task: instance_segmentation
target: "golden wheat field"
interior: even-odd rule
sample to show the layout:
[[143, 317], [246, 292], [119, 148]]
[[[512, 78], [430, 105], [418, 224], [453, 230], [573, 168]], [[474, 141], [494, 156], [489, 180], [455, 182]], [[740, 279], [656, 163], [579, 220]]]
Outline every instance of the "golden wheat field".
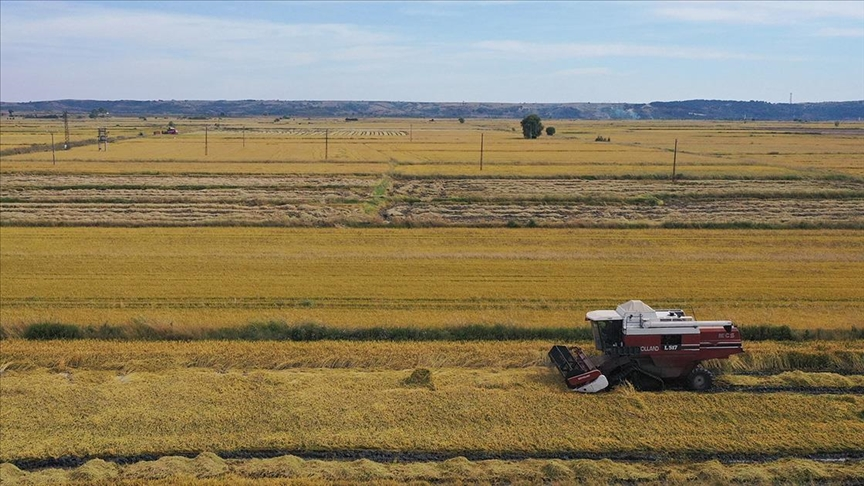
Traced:
[[[104, 454], [122, 456], [171, 452], [261, 450], [372, 450], [506, 453], [627, 452], [682, 454], [692, 451], [751, 454], [858, 451], [864, 426], [859, 417], [864, 401], [856, 394], [747, 393], [697, 394], [687, 392], [640, 393], [624, 387], [605, 395], [580, 395], [567, 392], [556, 370], [538, 359], [547, 342], [457, 344], [367, 343], [143, 343], [58, 342], [41, 344], [14, 340], [4, 347], [2, 430], [4, 461], [46, 457], [88, 457]], [[798, 373], [773, 379], [787, 385], [861, 387], [860, 376]], [[778, 358], [795, 355], [796, 345], [763, 344], [749, 351]], [[863, 354], [860, 342], [832, 345], [834, 353], [853, 353], [861, 367]], [[411, 365], [430, 365], [429, 380], [411, 382]], [[31, 348], [36, 359], [26, 363]], [[668, 427], [670, 421], [687, 427]]]
[[251, 321], [315, 322], [340, 327], [409, 326], [434, 327], [479, 323], [539, 327], [583, 326], [584, 313], [638, 297], [653, 305], [683, 307], [704, 318], [728, 318], [741, 325], [786, 325], [798, 329], [847, 329], [864, 326], [864, 290], [859, 281], [864, 268], [864, 238], [859, 231], [676, 230], [426, 229], [144, 228], [31, 228], [3, 227], [2, 231], [0, 295], [0, 323], [8, 333], [32, 322], [51, 321], [85, 325], [145, 323], [195, 333], [196, 329], [245, 324]]
[[[76, 370], [59, 373], [39, 372], [5, 372], [3, 379], [3, 460], [50, 457], [90, 457], [102, 454], [126, 456], [207, 450], [221, 452], [243, 450], [385, 450], [460, 453], [471, 450], [504, 453], [631, 452], [685, 454], [689, 451], [752, 454], [804, 454], [828, 451], [859, 451], [864, 427], [859, 416], [864, 400], [854, 394], [830, 396], [789, 393], [759, 394], [735, 392], [711, 395], [667, 391], [660, 395], [621, 388], [606, 394], [585, 396], [566, 391], [556, 371], [548, 368], [500, 371], [493, 369], [470, 370], [445, 368], [433, 370], [430, 386], [404, 384], [412, 372], [345, 369], [225, 371], [174, 369], [156, 373]], [[687, 425], [670, 429], [669, 423]]]
[[[296, 480], [304, 484], [335, 481], [388, 483], [395, 480], [440, 483], [453, 481], [605, 484], [632, 481], [655, 483], [744, 481], [748, 483], [849, 482], [861, 477], [860, 461], [826, 462], [796, 458], [808, 454], [855, 454], [860, 448], [864, 402], [861, 397], [864, 341], [812, 343], [748, 343], [748, 353], [721, 365], [720, 382], [744, 386], [737, 391], [706, 395], [677, 391], [643, 394], [625, 386], [601, 395], [579, 395], [566, 391], [556, 370], [543, 357], [550, 343], [537, 341], [452, 343], [322, 342], [310, 343], [205, 341], [185, 342], [27, 341], [7, 338], [0, 349], [0, 393], [4, 405], [0, 411], [0, 470], [5, 484], [43, 484], [49, 482], [146, 484], [157, 479], [172, 484], [232, 484], [265, 477], [280, 484]], [[90, 458], [78, 467], [27, 468], [28, 459]], [[293, 452], [303, 455], [314, 451], [331, 458], [358, 452], [377, 459], [324, 461], [285, 455]], [[823, 367], [826, 355], [844, 374], [792, 371], [763, 375], [802, 366]], [[758, 385], [789, 386], [786, 392], [757, 394]], [[804, 393], [814, 387], [833, 387], [840, 394]], [[647, 460], [620, 462], [600, 458], [629, 455]], [[125, 457], [140, 458], [125, 466], [110, 460]], [[417, 370], [429, 370], [425, 380], [411, 380]], [[738, 457], [739, 461], [716, 461], [718, 457]]]
[[[57, 164], [53, 166], [50, 151], [5, 155], [0, 166], [2, 172], [18, 171], [138, 173], [143, 172], [176, 173], [202, 172], [229, 173], [335, 173], [384, 173], [449, 176], [460, 175], [553, 176], [668, 175], [671, 171], [673, 141], [679, 139], [678, 173], [702, 177], [799, 177], [837, 175], [864, 176], [860, 160], [864, 124], [849, 122], [837, 127], [827, 123], [737, 122], [595, 122], [552, 120], [546, 123], [557, 128], [556, 136], [524, 141], [517, 120], [468, 120], [464, 125], [451, 120], [382, 119], [350, 122], [334, 119], [274, 121], [270, 119], [176, 120], [180, 135], [156, 135], [171, 119], [162, 117], [147, 119], [75, 120], [71, 123], [73, 139], [93, 139], [94, 144], [56, 152]], [[49, 130], [60, 140], [62, 120], [0, 120], [3, 137], [2, 149], [13, 149], [35, 144], [50, 144]], [[96, 128], [106, 125], [110, 136], [130, 137], [109, 144], [108, 151], [98, 151], [95, 145]], [[483, 138], [483, 165], [480, 169], [480, 134]], [[606, 143], [594, 142], [597, 135], [611, 139]]]
[[[56, 373], [71, 372], [80, 369], [95, 371], [113, 371], [123, 374], [139, 372], [157, 373], [168, 370], [194, 368], [220, 372], [261, 370], [274, 371], [296, 369], [356, 369], [400, 371], [418, 368], [441, 369], [489, 369], [493, 370], [532, 369], [549, 365], [547, 354], [551, 342], [539, 340], [516, 341], [426, 342], [361, 342], [343, 341], [299, 342], [259, 341], [255, 342], [230, 340], [131, 342], [95, 340], [39, 341], [7, 339], [0, 350], [3, 371], [28, 372], [49, 370]], [[782, 378], [791, 383], [795, 378], [795, 372], [804, 370], [815, 385], [856, 387], [864, 373], [864, 340], [842, 341], [790, 342], [748, 342], [745, 347], [746, 353], [732, 356], [729, 360], [711, 362], [709, 368], [737, 380], [769, 381]], [[593, 354], [593, 342], [574, 342]], [[832, 370], [844, 377], [820, 375], [818, 370]]]
[[[199, 484], [462, 483], [498, 484], [855, 483], [862, 481], [864, 341], [855, 338], [864, 326], [864, 127], [863, 123], [546, 121], [556, 136], [524, 141], [517, 120], [293, 119], [72, 118], [69, 149], [51, 152], [49, 131], [62, 144], [62, 119], [0, 119], [0, 483], [5, 484]], [[552, 344], [577, 344], [594, 353], [592, 343], [542, 339], [398, 342], [333, 340], [309, 342], [232, 340], [213, 332], [254, 326], [320, 324], [324, 329], [442, 331], [475, 325], [531, 330], [586, 329], [584, 314], [632, 299], [684, 309], [701, 319], [731, 319], [743, 329], [791, 327], [795, 338], [832, 337], [828, 340], [744, 342], [746, 353], [705, 365], [716, 374], [717, 393], [639, 392], [627, 385], [594, 396], [569, 393], [546, 355]], [[42, 341], [27, 332], [42, 325], [103, 331], [104, 340]], [[96, 149], [96, 130], [104, 125], [109, 133], [108, 150]], [[677, 180], [671, 179], [674, 140], [678, 139]], [[180, 135], [157, 134], [174, 121]]]

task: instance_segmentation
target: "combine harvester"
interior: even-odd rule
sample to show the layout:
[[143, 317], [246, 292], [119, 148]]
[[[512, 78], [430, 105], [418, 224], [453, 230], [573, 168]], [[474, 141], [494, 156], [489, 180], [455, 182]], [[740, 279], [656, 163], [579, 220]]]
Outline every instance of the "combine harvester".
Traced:
[[637, 299], [618, 305], [617, 310], [595, 310], [587, 313], [586, 320], [591, 322], [595, 345], [602, 355], [589, 357], [579, 348], [556, 345], [549, 352], [549, 357], [562, 374], [569, 389], [574, 391], [592, 393], [612, 387], [627, 380], [638, 390], [661, 390], [670, 384], [682, 384], [691, 390], [702, 391], [710, 389], [713, 384], [713, 374], [701, 366], [702, 360], [725, 359], [734, 354], [743, 352], [740, 331], [729, 321], [698, 321], [678, 309], [655, 310]]

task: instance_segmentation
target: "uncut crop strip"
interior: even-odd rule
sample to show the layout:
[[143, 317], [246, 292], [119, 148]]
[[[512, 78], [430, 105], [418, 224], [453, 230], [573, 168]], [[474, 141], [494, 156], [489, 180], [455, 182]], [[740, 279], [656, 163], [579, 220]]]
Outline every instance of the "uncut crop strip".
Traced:
[[[265, 320], [312, 321], [344, 327], [407, 326], [422, 327], [477, 323], [504, 323], [533, 327], [566, 327], [580, 325], [586, 311], [610, 307], [637, 297], [655, 306], [692, 307], [699, 318], [727, 318], [741, 325], [787, 325], [799, 329], [864, 327], [864, 291], [858, 283], [864, 268], [864, 236], [858, 231], [659, 231], [514, 229], [302, 229], [204, 228], [192, 229], [6, 228], [0, 250], [0, 323], [5, 327], [51, 320], [81, 325], [124, 324], [140, 321], [188, 330]], [[674, 275], [657, 285], [659, 275]]]

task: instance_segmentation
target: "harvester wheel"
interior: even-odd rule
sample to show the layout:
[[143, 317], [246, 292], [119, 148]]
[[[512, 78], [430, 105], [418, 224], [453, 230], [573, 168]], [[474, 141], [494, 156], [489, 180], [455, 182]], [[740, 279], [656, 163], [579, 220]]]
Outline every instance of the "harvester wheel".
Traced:
[[704, 391], [710, 389], [713, 385], [713, 374], [708, 370], [701, 367], [697, 367], [687, 376], [687, 385], [690, 390], [699, 391]]

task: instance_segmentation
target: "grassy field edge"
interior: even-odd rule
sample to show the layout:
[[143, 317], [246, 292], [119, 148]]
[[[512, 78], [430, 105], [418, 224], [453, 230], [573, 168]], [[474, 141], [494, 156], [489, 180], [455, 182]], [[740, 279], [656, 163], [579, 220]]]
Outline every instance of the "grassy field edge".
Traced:
[[[22, 326], [0, 326], [0, 339], [19, 338], [30, 340], [65, 340], [88, 339], [131, 341], [237, 340], [244, 341], [293, 341], [300, 342], [330, 340], [361, 341], [476, 341], [480, 340], [515, 341], [547, 339], [565, 341], [586, 341], [592, 339], [592, 330], [587, 327], [527, 327], [499, 324], [477, 324], [432, 328], [378, 326], [369, 328], [349, 328], [329, 326], [316, 323], [291, 323], [275, 320], [263, 322], [253, 322], [239, 326], [176, 330], [170, 327], [149, 325], [144, 323], [121, 325], [104, 324], [99, 326], [74, 324], [58, 322], [38, 322]], [[794, 330], [787, 326], [756, 325], [752, 326], [738, 326], [745, 341], [796, 341], [864, 339], [864, 330], [853, 326], [847, 329], [821, 329]]]

